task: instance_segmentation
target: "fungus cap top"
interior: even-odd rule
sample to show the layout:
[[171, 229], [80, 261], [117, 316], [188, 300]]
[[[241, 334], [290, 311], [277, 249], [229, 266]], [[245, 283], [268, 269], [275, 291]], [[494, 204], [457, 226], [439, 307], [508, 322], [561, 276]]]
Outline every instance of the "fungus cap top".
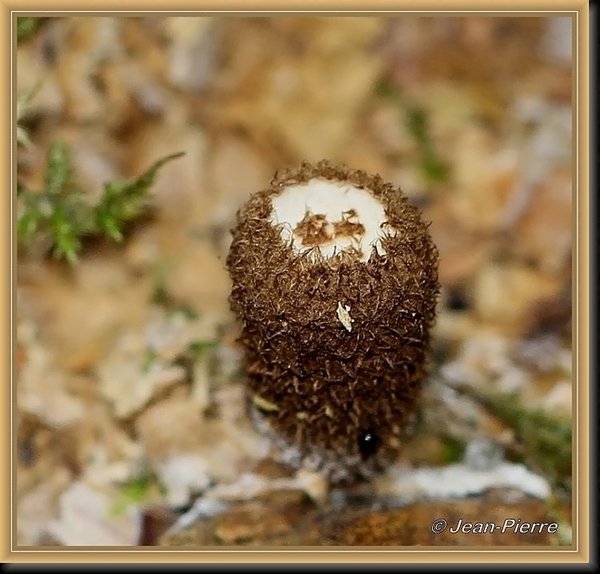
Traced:
[[320, 178], [312, 178], [306, 183], [289, 185], [271, 200], [273, 208], [270, 217], [271, 224], [280, 227], [281, 237], [285, 244], [290, 244], [295, 253], [302, 253], [311, 249], [318, 251], [322, 257], [329, 258], [342, 251], [352, 251], [360, 261], [367, 262], [374, 248], [381, 255], [386, 254], [381, 241], [385, 234], [394, 234], [395, 230], [389, 225], [383, 204], [369, 191], [346, 182], [332, 181]]

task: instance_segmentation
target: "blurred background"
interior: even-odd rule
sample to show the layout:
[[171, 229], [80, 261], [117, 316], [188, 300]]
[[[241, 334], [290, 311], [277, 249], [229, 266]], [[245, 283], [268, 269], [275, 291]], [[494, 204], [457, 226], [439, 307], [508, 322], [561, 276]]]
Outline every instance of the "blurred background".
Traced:
[[[141, 17], [18, 17], [16, 54], [17, 146], [16, 379], [15, 439], [17, 539], [18, 544], [164, 544], [570, 544], [572, 379], [571, 328], [572, 232], [572, 21], [565, 17], [302, 17]], [[331, 489], [317, 475], [284, 467], [270, 443], [255, 432], [246, 417], [237, 325], [228, 308], [229, 280], [224, 264], [236, 211], [252, 192], [265, 188], [277, 170], [325, 158], [378, 174], [401, 188], [422, 209], [440, 253], [441, 292], [431, 368], [413, 440], [395, 466], [371, 484], [347, 490]], [[429, 525], [441, 515], [500, 522], [512, 513], [522, 520], [551, 519], [561, 524], [557, 536], [431, 536]]]

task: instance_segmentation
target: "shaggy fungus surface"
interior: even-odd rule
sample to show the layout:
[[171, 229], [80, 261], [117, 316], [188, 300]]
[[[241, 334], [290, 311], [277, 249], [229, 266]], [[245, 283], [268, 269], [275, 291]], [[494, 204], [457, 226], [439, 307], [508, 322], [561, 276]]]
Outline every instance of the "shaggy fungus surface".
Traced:
[[287, 463], [321, 470], [334, 482], [368, 479], [398, 456], [424, 380], [438, 292], [438, 254], [417, 208], [411, 205], [402, 191], [377, 176], [326, 161], [313, 165], [307, 163], [276, 176], [269, 187], [252, 195], [238, 213], [227, 264], [232, 279], [231, 306], [241, 322], [240, 341], [244, 348], [250, 411], [259, 428], [276, 440]]

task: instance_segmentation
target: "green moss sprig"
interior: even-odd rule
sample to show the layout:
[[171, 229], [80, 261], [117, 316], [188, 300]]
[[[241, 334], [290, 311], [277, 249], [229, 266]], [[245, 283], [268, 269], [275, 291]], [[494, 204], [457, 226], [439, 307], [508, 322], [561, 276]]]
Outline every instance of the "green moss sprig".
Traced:
[[183, 152], [170, 155], [157, 161], [137, 179], [126, 179], [106, 183], [102, 194], [95, 204], [90, 203], [85, 192], [79, 187], [74, 179], [69, 150], [63, 141], [55, 140], [48, 151], [44, 190], [32, 191], [21, 185], [17, 186], [18, 206], [17, 239], [26, 246], [40, 236], [47, 239], [55, 256], [74, 264], [78, 259], [84, 237], [93, 236], [103, 236], [117, 242], [122, 241], [125, 226], [148, 210], [150, 196], [149, 191], [160, 168], [168, 162], [182, 156]]
[[536, 469], [550, 479], [553, 485], [566, 492], [571, 492], [572, 442], [572, 422], [539, 408], [527, 408], [522, 406], [517, 395], [494, 393], [484, 397], [483, 401], [489, 410], [505, 423], [515, 429], [517, 441], [521, 446], [524, 458]]
[[446, 161], [441, 158], [435, 147], [435, 143], [430, 133], [428, 116], [424, 109], [410, 100], [387, 81], [382, 81], [377, 88], [377, 97], [391, 101], [403, 115], [402, 120], [407, 130], [415, 142], [420, 170], [427, 182], [431, 184], [440, 183], [448, 180], [450, 176], [450, 167]]
[[418, 147], [420, 167], [427, 180], [431, 183], [439, 183], [444, 181], [448, 178], [449, 172], [449, 166], [439, 156], [436, 151], [429, 129], [429, 123], [426, 112], [418, 106], [410, 104], [406, 104], [405, 110], [406, 116], [406, 124], [409, 131], [414, 138]]
[[544, 409], [524, 406], [518, 393], [504, 393], [471, 388], [466, 385], [452, 384], [453, 389], [470, 397], [490, 413], [515, 431], [515, 443], [508, 448], [509, 454], [527, 464], [547, 478], [555, 489], [563, 493], [570, 493], [572, 484], [572, 421], [566, 419]]
[[40, 17], [18, 17], [16, 22], [17, 42], [24, 42], [31, 38], [39, 29], [46, 18]]

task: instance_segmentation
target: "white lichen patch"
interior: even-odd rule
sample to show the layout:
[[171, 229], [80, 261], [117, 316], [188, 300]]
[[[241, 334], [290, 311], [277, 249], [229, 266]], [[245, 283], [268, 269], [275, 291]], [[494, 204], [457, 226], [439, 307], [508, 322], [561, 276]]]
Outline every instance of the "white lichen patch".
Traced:
[[164, 460], [156, 463], [155, 469], [161, 484], [166, 490], [165, 496], [167, 503], [175, 507], [187, 504], [194, 493], [203, 491], [209, 486], [211, 478], [207, 464], [203, 457], [198, 454], [180, 454], [171, 456]]
[[338, 306], [336, 312], [339, 319], [342, 324], [348, 331], [352, 331], [352, 322], [354, 322], [354, 319], [352, 319], [349, 312], [351, 308], [347, 305], [344, 305], [340, 302], [338, 302]]
[[84, 481], [76, 481], [61, 496], [59, 500], [59, 514], [57, 519], [49, 523], [46, 531], [62, 545], [67, 546], [128, 546], [135, 545], [139, 538], [140, 522], [138, 509], [131, 507], [121, 514], [116, 516], [111, 512], [116, 494], [115, 488], [100, 486]]
[[381, 256], [386, 253], [381, 243], [384, 228], [388, 235], [396, 232], [388, 223], [383, 205], [367, 190], [358, 188], [348, 183], [330, 181], [314, 177], [308, 183], [289, 186], [272, 200], [271, 224], [280, 226], [281, 236], [284, 242], [291, 243], [293, 249], [299, 254], [315, 248], [325, 259], [344, 251], [354, 252], [359, 260], [367, 263], [374, 248]]
[[408, 502], [426, 499], [436, 499], [463, 498], [481, 494], [490, 489], [514, 489], [530, 496], [544, 500], [550, 496], [550, 485], [545, 478], [532, 472], [523, 465], [503, 461], [490, 468], [476, 469], [465, 463], [454, 464], [442, 467], [428, 467], [410, 468], [399, 464], [392, 467], [382, 476], [375, 481], [375, 490], [379, 495], [394, 496]]

